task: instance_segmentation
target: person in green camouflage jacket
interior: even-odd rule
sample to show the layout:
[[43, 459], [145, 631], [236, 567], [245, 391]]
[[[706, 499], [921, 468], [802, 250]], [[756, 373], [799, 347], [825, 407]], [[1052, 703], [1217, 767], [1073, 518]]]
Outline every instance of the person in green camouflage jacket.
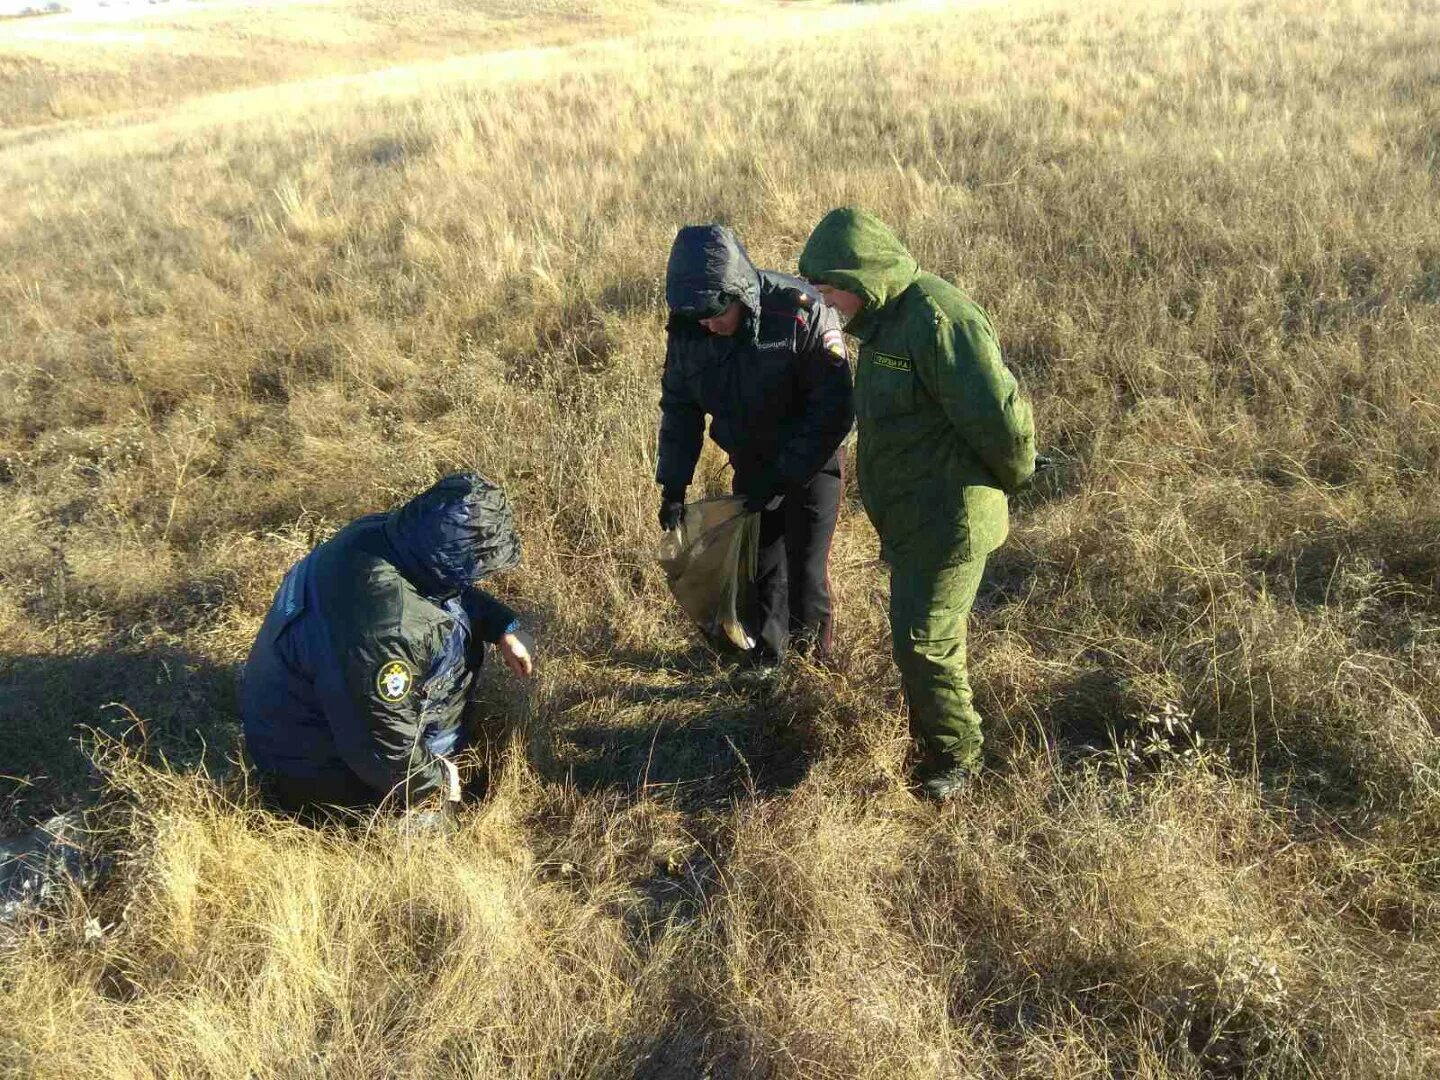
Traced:
[[981, 761], [981, 720], [973, 705], [966, 660], [967, 623], [988, 553], [1003, 544], [1008, 532], [1008, 496], [1027, 484], [1035, 469], [1035, 439], [1030, 406], [1004, 362], [987, 313], [958, 288], [923, 270], [887, 226], [865, 211], [843, 207], [827, 214], [812, 232], [800, 257], [799, 270], [847, 320], [846, 329], [861, 341], [855, 384], [855, 409], [858, 425], [858, 477], [864, 506], [881, 539], [882, 555], [892, 571], [890, 612], [893, 648], [920, 754], [916, 777], [925, 796], [942, 801], [960, 790]]

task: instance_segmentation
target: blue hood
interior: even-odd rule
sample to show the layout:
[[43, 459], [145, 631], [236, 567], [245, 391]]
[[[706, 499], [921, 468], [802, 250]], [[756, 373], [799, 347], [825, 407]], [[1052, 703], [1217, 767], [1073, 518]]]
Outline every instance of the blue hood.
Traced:
[[395, 549], [398, 569], [425, 595], [443, 598], [457, 593], [488, 575], [514, 567], [521, 561], [521, 544], [504, 490], [475, 472], [448, 475], [424, 492], [390, 513], [385, 524], [386, 536]]

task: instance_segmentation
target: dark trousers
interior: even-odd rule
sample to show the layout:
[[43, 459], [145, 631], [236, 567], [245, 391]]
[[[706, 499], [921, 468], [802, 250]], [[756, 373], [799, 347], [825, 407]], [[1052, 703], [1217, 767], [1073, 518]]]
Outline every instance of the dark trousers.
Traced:
[[[828, 564], [843, 488], [843, 451], [838, 451], [808, 483], [786, 486], [780, 507], [761, 513], [756, 582], [757, 609], [754, 626], [747, 628], [757, 642], [756, 652], [761, 659], [774, 660], [783, 657], [789, 647], [824, 658], [832, 650], [833, 620]], [[745, 477], [736, 474], [735, 491], [743, 491]]]
[[263, 802], [271, 809], [300, 816], [304, 820], [320, 820], [335, 816], [343, 816], [344, 811], [361, 812], [373, 810], [380, 802], [377, 792], [352, 773], [333, 772], [310, 778], [292, 777], [256, 770]]

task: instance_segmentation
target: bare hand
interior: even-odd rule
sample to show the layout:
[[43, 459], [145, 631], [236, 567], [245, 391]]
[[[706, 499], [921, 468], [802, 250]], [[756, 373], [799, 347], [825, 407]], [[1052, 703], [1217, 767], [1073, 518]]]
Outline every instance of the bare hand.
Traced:
[[518, 677], [527, 678], [532, 677], [534, 670], [534, 662], [526, 645], [514, 633], [507, 633], [501, 638], [496, 647], [507, 668]]

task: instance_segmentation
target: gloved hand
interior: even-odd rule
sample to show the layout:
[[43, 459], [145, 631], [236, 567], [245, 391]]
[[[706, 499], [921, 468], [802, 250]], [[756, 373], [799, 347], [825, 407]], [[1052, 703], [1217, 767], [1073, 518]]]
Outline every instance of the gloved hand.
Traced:
[[744, 506], [745, 512], [752, 513], [777, 510], [783, 502], [784, 493], [754, 493], [746, 495]]
[[1058, 463], [1056, 459], [1048, 455], [1037, 453], [1034, 459], [1034, 468], [1032, 474], [1018, 487], [1017, 492], [1023, 492], [1031, 489], [1042, 474], [1056, 468]]
[[683, 492], [676, 498], [672, 497], [675, 493], [667, 492], [662, 498], [658, 516], [658, 521], [662, 531], [669, 532], [679, 527], [682, 521], [685, 507]]

